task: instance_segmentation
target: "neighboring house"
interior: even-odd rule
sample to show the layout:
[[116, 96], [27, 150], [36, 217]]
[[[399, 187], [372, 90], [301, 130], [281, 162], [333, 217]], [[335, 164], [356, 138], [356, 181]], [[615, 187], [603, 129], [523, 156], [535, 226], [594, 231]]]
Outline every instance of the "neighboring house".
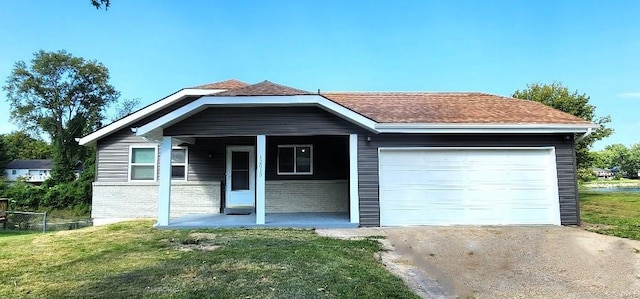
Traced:
[[26, 182], [36, 184], [40, 184], [50, 177], [53, 163], [51, 159], [30, 159], [26, 160], [14, 160], [7, 164], [5, 168], [5, 177], [7, 181], [14, 182], [22, 179]]
[[614, 176], [613, 172], [607, 169], [597, 168], [592, 168], [592, 172], [595, 174], [598, 179], [609, 179], [613, 177]]
[[579, 224], [574, 137], [582, 138], [596, 129], [596, 125], [539, 103], [482, 93], [424, 92], [309, 92], [264, 81], [253, 86], [234, 79], [181, 90], [80, 139], [80, 144], [97, 147], [92, 213], [95, 224], [141, 217], [157, 217], [159, 227], [170, 226], [174, 219], [193, 213], [235, 213], [241, 211], [255, 213], [255, 224], [266, 224], [271, 213], [300, 213], [313, 212], [342, 213], [346, 222], [363, 226], [534, 224]]

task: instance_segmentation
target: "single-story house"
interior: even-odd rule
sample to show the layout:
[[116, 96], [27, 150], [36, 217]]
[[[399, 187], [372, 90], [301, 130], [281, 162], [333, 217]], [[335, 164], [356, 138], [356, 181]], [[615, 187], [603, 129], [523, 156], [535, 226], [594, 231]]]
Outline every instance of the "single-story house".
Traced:
[[4, 171], [5, 175], [4, 176], [7, 181], [14, 182], [22, 179], [26, 182], [34, 184], [40, 184], [50, 177], [53, 164], [51, 159], [16, 159], [8, 163]]
[[93, 185], [92, 216], [95, 224], [142, 217], [156, 217], [158, 227], [169, 227], [181, 218], [198, 213], [202, 215], [252, 214], [255, 226], [267, 224], [280, 213], [340, 214], [345, 222], [358, 226], [560, 224], [572, 225], [580, 222], [576, 179], [575, 140], [587, 136], [597, 125], [536, 102], [473, 92], [309, 92], [265, 81], [250, 85], [234, 79], [181, 90], [81, 138], [79, 144], [97, 147], [96, 179]]
[[613, 178], [614, 175], [613, 172], [607, 169], [599, 168], [595, 168], [595, 166], [592, 170], [593, 174], [599, 179], [608, 179]]

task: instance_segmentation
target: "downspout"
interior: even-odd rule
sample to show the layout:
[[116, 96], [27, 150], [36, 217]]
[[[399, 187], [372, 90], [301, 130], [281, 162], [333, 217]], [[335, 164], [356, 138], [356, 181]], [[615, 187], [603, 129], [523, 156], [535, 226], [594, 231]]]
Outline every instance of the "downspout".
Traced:
[[576, 139], [575, 141], [576, 143], [582, 140], [591, 134], [592, 134], [592, 129], [593, 128], [589, 127], [586, 132], [587, 133], [585, 133], [581, 136], [577, 138]]

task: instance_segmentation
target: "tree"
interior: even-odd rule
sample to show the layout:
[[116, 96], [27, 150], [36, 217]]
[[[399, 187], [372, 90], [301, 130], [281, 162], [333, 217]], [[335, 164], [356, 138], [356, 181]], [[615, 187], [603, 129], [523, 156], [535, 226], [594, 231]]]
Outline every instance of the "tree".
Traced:
[[630, 146], [627, 159], [623, 165], [621, 165], [621, 171], [625, 172], [629, 178], [638, 178], [640, 169], [640, 143]]
[[137, 97], [132, 99], [127, 99], [123, 100], [116, 104], [114, 108], [115, 112], [108, 117], [108, 122], [111, 123], [116, 121], [132, 113], [136, 110], [139, 105], [140, 101]]
[[99, 9], [104, 8], [106, 11], [110, 6], [110, 0], [91, 0], [91, 4], [97, 9]]
[[622, 144], [615, 144], [606, 146], [603, 150], [597, 152], [593, 152], [594, 156], [597, 157], [593, 164], [597, 167], [608, 168], [619, 167], [621, 172], [631, 178], [637, 178], [640, 167], [640, 142], [628, 148]]
[[7, 156], [10, 160], [17, 159], [50, 159], [52, 156], [52, 150], [49, 144], [42, 140], [34, 138], [21, 131], [15, 131], [11, 133], [0, 135], [0, 139], [4, 144], [6, 150]]
[[590, 97], [585, 94], [580, 94], [576, 91], [570, 93], [569, 89], [558, 82], [554, 82], [551, 84], [529, 84], [525, 90], [516, 90], [511, 97], [522, 99], [536, 101], [594, 123], [600, 125], [600, 128], [596, 130], [590, 135], [576, 143], [576, 159], [578, 168], [589, 168], [591, 165], [591, 157], [589, 153], [589, 148], [597, 141], [609, 136], [613, 133], [613, 129], [607, 127], [607, 124], [611, 122], [610, 116], [600, 117], [596, 117], [594, 105], [589, 104]]
[[97, 128], [103, 118], [106, 107], [117, 100], [119, 93], [108, 83], [109, 73], [106, 67], [96, 61], [90, 61], [74, 56], [63, 50], [55, 52], [46, 52], [41, 50], [35, 54], [29, 66], [23, 61], [16, 62], [4, 88], [10, 105], [11, 119], [25, 130], [36, 135], [47, 133], [52, 143], [53, 162], [52, 177], [53, 183], [71, 181], [75, 179], [73, 168], [77, 161], [83, 160], [90, 152], [79, 146], [75, 139]]
[[4, 175], [4, 171], [6, 166], [11, 160], [7, 153], [6, 148], [6, 147], [3, 140], [0, 137], [0, 177]]
[[593, 164], [594, 167], [609, 169], [617, 166], [620, 167], [626, 160], [629, 154], [629, 149], [625, 145], [621, 144], [613, 144], [605, 147], [602, 151], [592, 152]]

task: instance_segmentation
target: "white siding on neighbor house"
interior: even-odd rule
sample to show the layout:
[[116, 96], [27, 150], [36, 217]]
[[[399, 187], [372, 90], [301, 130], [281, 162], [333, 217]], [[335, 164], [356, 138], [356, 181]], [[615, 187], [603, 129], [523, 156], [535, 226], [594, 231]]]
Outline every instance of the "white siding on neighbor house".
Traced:
[[[157, 212], [158, 191], [159, 187], [157, 182], [93, 182], [93, 191], [92, 216], [95, 225], [106, 224], [118, 220], [123, 220], [139, 218], [156, 218]], [[171, 218], [197, 213], [220, 213], [220, 182], [177, 182], [173, 181], [171, 192]]]
[[305, 212], [340, 212], [347, 213], [349, 210], [349, 185], [347, 180], [289, 180], [285, 181], [266, 181], [266, 213]]
[[9, 181], [14, 182], [12, 181], [17, 181], [21, 178], [24, 178], [28, 182], [43, 182], [51, 176], [51, 170], [41, 169], [43, 170], [33, 169], [5, 169], [5, 178]]

